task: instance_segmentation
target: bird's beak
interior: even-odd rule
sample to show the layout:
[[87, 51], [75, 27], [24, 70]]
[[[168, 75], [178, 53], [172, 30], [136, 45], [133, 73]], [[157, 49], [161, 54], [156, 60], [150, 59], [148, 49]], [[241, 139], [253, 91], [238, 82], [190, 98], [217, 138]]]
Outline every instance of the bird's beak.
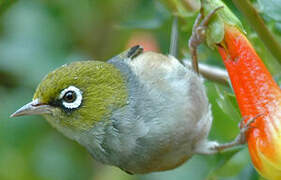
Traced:
[[31, 102], [25, 105], [12, 114], [11, 115], [10, 117], [14, 117], [26, 115], [30, 115], [45, 114], [50, 114], [52, 111], [52, 107], [49, 105], [44, 104], [40, 103], [38, 99], [36, 99]]

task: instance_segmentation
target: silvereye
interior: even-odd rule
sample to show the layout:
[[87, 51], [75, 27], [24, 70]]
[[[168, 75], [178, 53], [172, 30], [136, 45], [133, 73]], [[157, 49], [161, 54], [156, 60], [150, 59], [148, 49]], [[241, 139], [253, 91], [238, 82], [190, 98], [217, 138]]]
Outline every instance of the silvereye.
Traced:
[[39, 85], [32, 101], [21, 108], [10, 116], [15, 116], [39, 114], [44, 116], [52, 126], [69, 138], [75, 140], [88, 150], [94, 159], [106, 164], [116, 166], [129, 173], [146, 173], [167, 170], [175, 168], [183, 163], [193, 155], [198, 153], [211, 154], [215, 152], [216, 142], [206, 140], [212, 123], [211, 110], [201, 78], [195, 73], [181, 64], [176, 58], [152, 52], [142, 52], [141, 46], [136, 46], [105, 62], [93, 61], [80, 61], [65, 65], [48, 74]]

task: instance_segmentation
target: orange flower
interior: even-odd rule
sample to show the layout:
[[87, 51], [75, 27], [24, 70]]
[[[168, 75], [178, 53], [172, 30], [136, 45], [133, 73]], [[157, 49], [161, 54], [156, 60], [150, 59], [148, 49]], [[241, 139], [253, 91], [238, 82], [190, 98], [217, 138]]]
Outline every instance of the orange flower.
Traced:
[[248, 118], [244, 120], [245, 124], [250, 118], [257, 117], [257, 119], [252, 124], [253, 128], [250, 128], [247, 133], [247, 139], [249, 151], [254, 165], [261, 175], [268, 179], [275, 180], [281, 180], [281, 91], [280, 89], [265, 66], [244, 34], [237, 28], [235, 26], [225, 25], [224, 28], [224, 40], [217, 46], [220, 54], [223, 60], [230, 77], [231, 81], [242, 116]]
[[145, 32], [135, 32], [137, 33], [133, 33], [131, 37], [130, 37], [128, 42], [126, 46], [126, 49], [128, 49], [136, 45], [141, 45], [143, 47], [144, 51], [150, 51], [159, 52], [159, 46], [156, 39], [151, 33]]

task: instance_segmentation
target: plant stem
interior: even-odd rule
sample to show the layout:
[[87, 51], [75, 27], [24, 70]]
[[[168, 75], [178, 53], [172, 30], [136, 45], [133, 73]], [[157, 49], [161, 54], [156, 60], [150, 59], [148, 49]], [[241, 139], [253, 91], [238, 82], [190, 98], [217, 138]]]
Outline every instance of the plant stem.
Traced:
[[[229, 86], [229, 78], [228, 73], [224, 70], [215, 66], [210, 65], [201, 63], [199, 63], [199, 71], [200, 75], [201, 75], [205, 78], [211, 81], [222, 84], [222, 85]], [[191, 60], [184, 59], [183, 61], [184, 65], [190, 68], [190, 69], [192, 68], [192, 64]]]
[[264, 21], [258, 13], [256, 9], [254, 8], [249, 0], [232, 0], [236, 7], [240, 10], [247, 20], [253, 29], [256, 31], [260, 38], [264, 43], [267, 48], [276, 59], [281, 63], [281, 46], [276, 40], [273, 35], [265, 25]]

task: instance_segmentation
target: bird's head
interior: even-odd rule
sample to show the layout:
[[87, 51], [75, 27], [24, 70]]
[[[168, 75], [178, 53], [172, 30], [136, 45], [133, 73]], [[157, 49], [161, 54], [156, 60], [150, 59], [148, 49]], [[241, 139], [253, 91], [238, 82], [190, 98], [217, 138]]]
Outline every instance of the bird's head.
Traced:
[[128, 95], [127, 91], [126, 82], [121, 72], [112, 64], [95, 61], [81, 61], [65, 65], [48, 74], [38, 86], [32, 101], [21, 108], [10, 116], [18, 116], [39, 114], [45, 116], [48, 121], [54, 126], [59, 129], [69, 129], [80, 132], [88, 130], [94, 126], [97, 122], [106, 121], [112, 112], [126, 104]]

